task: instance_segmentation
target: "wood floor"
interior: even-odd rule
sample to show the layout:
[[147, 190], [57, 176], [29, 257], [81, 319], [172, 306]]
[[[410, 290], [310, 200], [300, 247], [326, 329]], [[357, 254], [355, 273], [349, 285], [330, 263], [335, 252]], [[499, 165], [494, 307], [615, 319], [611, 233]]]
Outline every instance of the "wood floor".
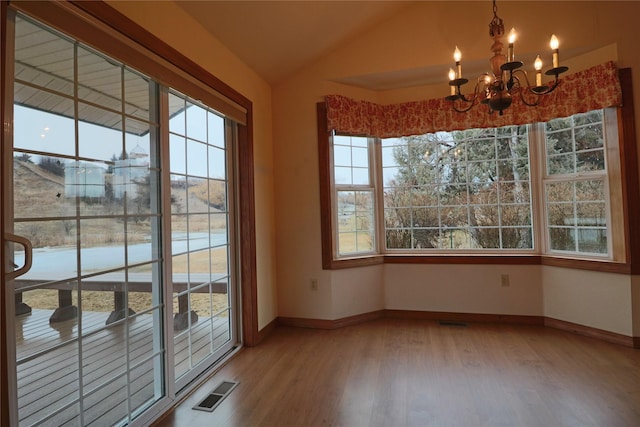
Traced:
[[[171, 413], [158, 422], [156, 426], [349, 426], [530, 426], [539, 427], [576, 426], [640, 426], [640, 351], [590, 338], [539, 326], [470, 324], [466, 327], [441, 325], [430, 321], [382, 319], [333, 331], [283, 327], [278, 327], [265, 342], [254, 348], [245, 348]], [[191, 409], [224, 380], [238, 381], [240, 385], [211, 413]]]

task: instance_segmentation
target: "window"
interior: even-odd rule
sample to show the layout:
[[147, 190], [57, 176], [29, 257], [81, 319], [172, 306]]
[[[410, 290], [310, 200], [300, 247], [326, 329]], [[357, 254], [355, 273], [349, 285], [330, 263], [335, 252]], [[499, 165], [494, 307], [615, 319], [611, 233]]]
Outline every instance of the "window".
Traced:
[[566, 118], [553, 120], [545, 124], [546, 175], [544, 181], [545, 193], [546, 221], [548, 233], [548, 244], [550, 252], [560, 252], [607, 255], [609, 251], [609, 221], [607, 171], [605, 154], [604, 115], [602, 109]]
[[[362, 259], [373, 255], [382, 256], [382, 260], [399, 260], [398, 256], [410, 256], [406, 262], [421, 262], [425, 255], [438, 256], [438, 262], [443, 262], [443, 255], [454, 255], [484, 256], [500, 255], [500, 262], [511, 256], [519, 262], [528, 262], [525, 257], [564, 258], [621, 263], [626, 262], [623, 211], [620, 164], [617, 109], [597, 110], [539, 124], [445, 132], [394, 138], [369, 138], [327, 133], [332, 156], [328, 156], [330, 179], [323, 179], [324, 184], [335, 180], [332, 190], [336, 206], [330, 234], [323, 229], [324, 240], [342, 245], [345, 231], [357, 236], [357, 227], [347, 228], [343, 217], [353, 217], [364, 210], [356, 210], [357, 191], [366, 194], [367, 218], [376, 224], [368, 229], [367, 236], [379, 244], [370, 246], [353, 245], [335, 253], [334, 263], [324, 262], [325, 268], [338, 268], [369, 263]], [[351, 151], [355, 147], [370, 155], [366, 166], [363, 156], [356, 162]], [[373, 189], [368, 183], [373, 176]]]
[[533, 249], [530, 183], [529, 178], [528, 134], [526, 125], [493, 129], [480, 129], [387, 139], [381, 140], [385, 242], [387, 250], [454, 249], [474, 250], [483, 249]]
[[334, 177], [336, 192], [337, 222], [337, 254], [341, 256], [357, 253], [369, 253], [375, 250], [374, 189], [370, 166], [370, 150], [367, 138], [336, 135], [333, 140]]

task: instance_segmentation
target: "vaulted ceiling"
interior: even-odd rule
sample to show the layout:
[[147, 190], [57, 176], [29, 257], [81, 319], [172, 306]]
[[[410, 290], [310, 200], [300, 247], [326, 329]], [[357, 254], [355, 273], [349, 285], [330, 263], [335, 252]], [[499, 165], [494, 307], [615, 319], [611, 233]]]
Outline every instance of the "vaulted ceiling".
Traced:
[[[450, 51], [441, 51], [444, 44], [449, 50], [458, 43], [464, 43], [464, 47], [475, 46], [477, 52], [486, 52], [487, 57], [471, 58], [466, 56], [465, 69], [470, 75], [487, 72], [490, 41], [486, 25], [491, 19], [491, 4], [489, 0], [463, 2], [456, 0], [440, 1], [370, 0], [308, 0], [286, 1], [264, 0], [207, 1], [197, 0], [174, 0], [178, 6], [199, 23], [270, 84], [276, 86], [295, 73], [342, 46], [354, 41], [365, 32], [402, 13], [405, 18], [412, 16], [411, 8], [416, 8], [416, 13], [431, 17], [427, 24], [412, 21], [412, 25], [427, 25], [419, 34], [426, 40], [436, 35], [441, 45], [428, 44], [430, 55], [440, 62], [411, 68], [364, 75], [336, 77], [337, 82], [374, 90], [385, 90], [435, 84], [442, 81], [449, 65]], [[557, 27], [540, 30], [541, 21], [528, 20], [519, 15], [518, 2], [504, 1], [500, 4], [505, 19], [511, 18], [511, 25], [516, 25], [526, 34], [534, 34], [519, 45], [521, 57], [533, 59], [546, 44], [546, 33], [557, 31]], [[581, 39], [563, 41], [563, 58], [567, 59], [602, 46], [582, 45]], [[458, 27], [459, 22], [468, 22], [473, 31]], [[564, 2], [565, 11], [572, 2]]]
[[351, 38], [389, 17], [411, 3], [406, 1], [226, 1], [197, 1], [181, 0], [176, 3], [268, 82], [274, 85], [279, 83], [298, 70], [311, 63]]

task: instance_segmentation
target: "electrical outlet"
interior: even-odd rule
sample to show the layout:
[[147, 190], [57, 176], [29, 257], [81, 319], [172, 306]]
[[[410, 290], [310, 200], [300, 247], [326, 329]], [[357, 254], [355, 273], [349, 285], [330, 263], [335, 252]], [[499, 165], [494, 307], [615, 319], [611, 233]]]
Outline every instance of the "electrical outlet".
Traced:
[[510, 279], [508, 274], [502, 274], [501, 277], [501, 286], [504, 287], [509, 287], [510, 285]]
[[318, 279], [314, 278], [310, 279], [310, 289], [313, 291], [317, 291], [318, 289]]

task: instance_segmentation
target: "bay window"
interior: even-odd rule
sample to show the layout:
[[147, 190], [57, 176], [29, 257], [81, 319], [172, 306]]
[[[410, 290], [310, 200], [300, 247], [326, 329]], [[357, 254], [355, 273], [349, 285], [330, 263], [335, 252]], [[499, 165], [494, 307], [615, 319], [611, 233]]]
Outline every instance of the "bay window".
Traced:
[[610, 94], [595, 101], [579, 95], [580, 75], [563, 82], [562, 96], [570, 99], [567, 108], [547, 105], [526, 110], [514, 104], [515, 113], [502, 116], [481, 116], [444, 112], [437, 100], [385, 106], [329, 95], [318, 110], [322, 210], [332, 212], [331, 218], [323, 218], [323, 245], [334, 247], [330, 250], [323, 249], [323, 267], [340, 268], [382, 262], [467, 262], [543, 263], [557, 264], [552, 260], [570, 259], [588, 268], [605, 263], [628, 268], [630, 260], [629, 240], [625, 234], [625, 209], [633, 208], [623, 184], [631, 179], [621, 169], [629, 152], [629, 135], [618, 134], [624, 123], [619, 108], [621, 97], [617, 69], [610, 63], [584, 72], [611, 75]]

